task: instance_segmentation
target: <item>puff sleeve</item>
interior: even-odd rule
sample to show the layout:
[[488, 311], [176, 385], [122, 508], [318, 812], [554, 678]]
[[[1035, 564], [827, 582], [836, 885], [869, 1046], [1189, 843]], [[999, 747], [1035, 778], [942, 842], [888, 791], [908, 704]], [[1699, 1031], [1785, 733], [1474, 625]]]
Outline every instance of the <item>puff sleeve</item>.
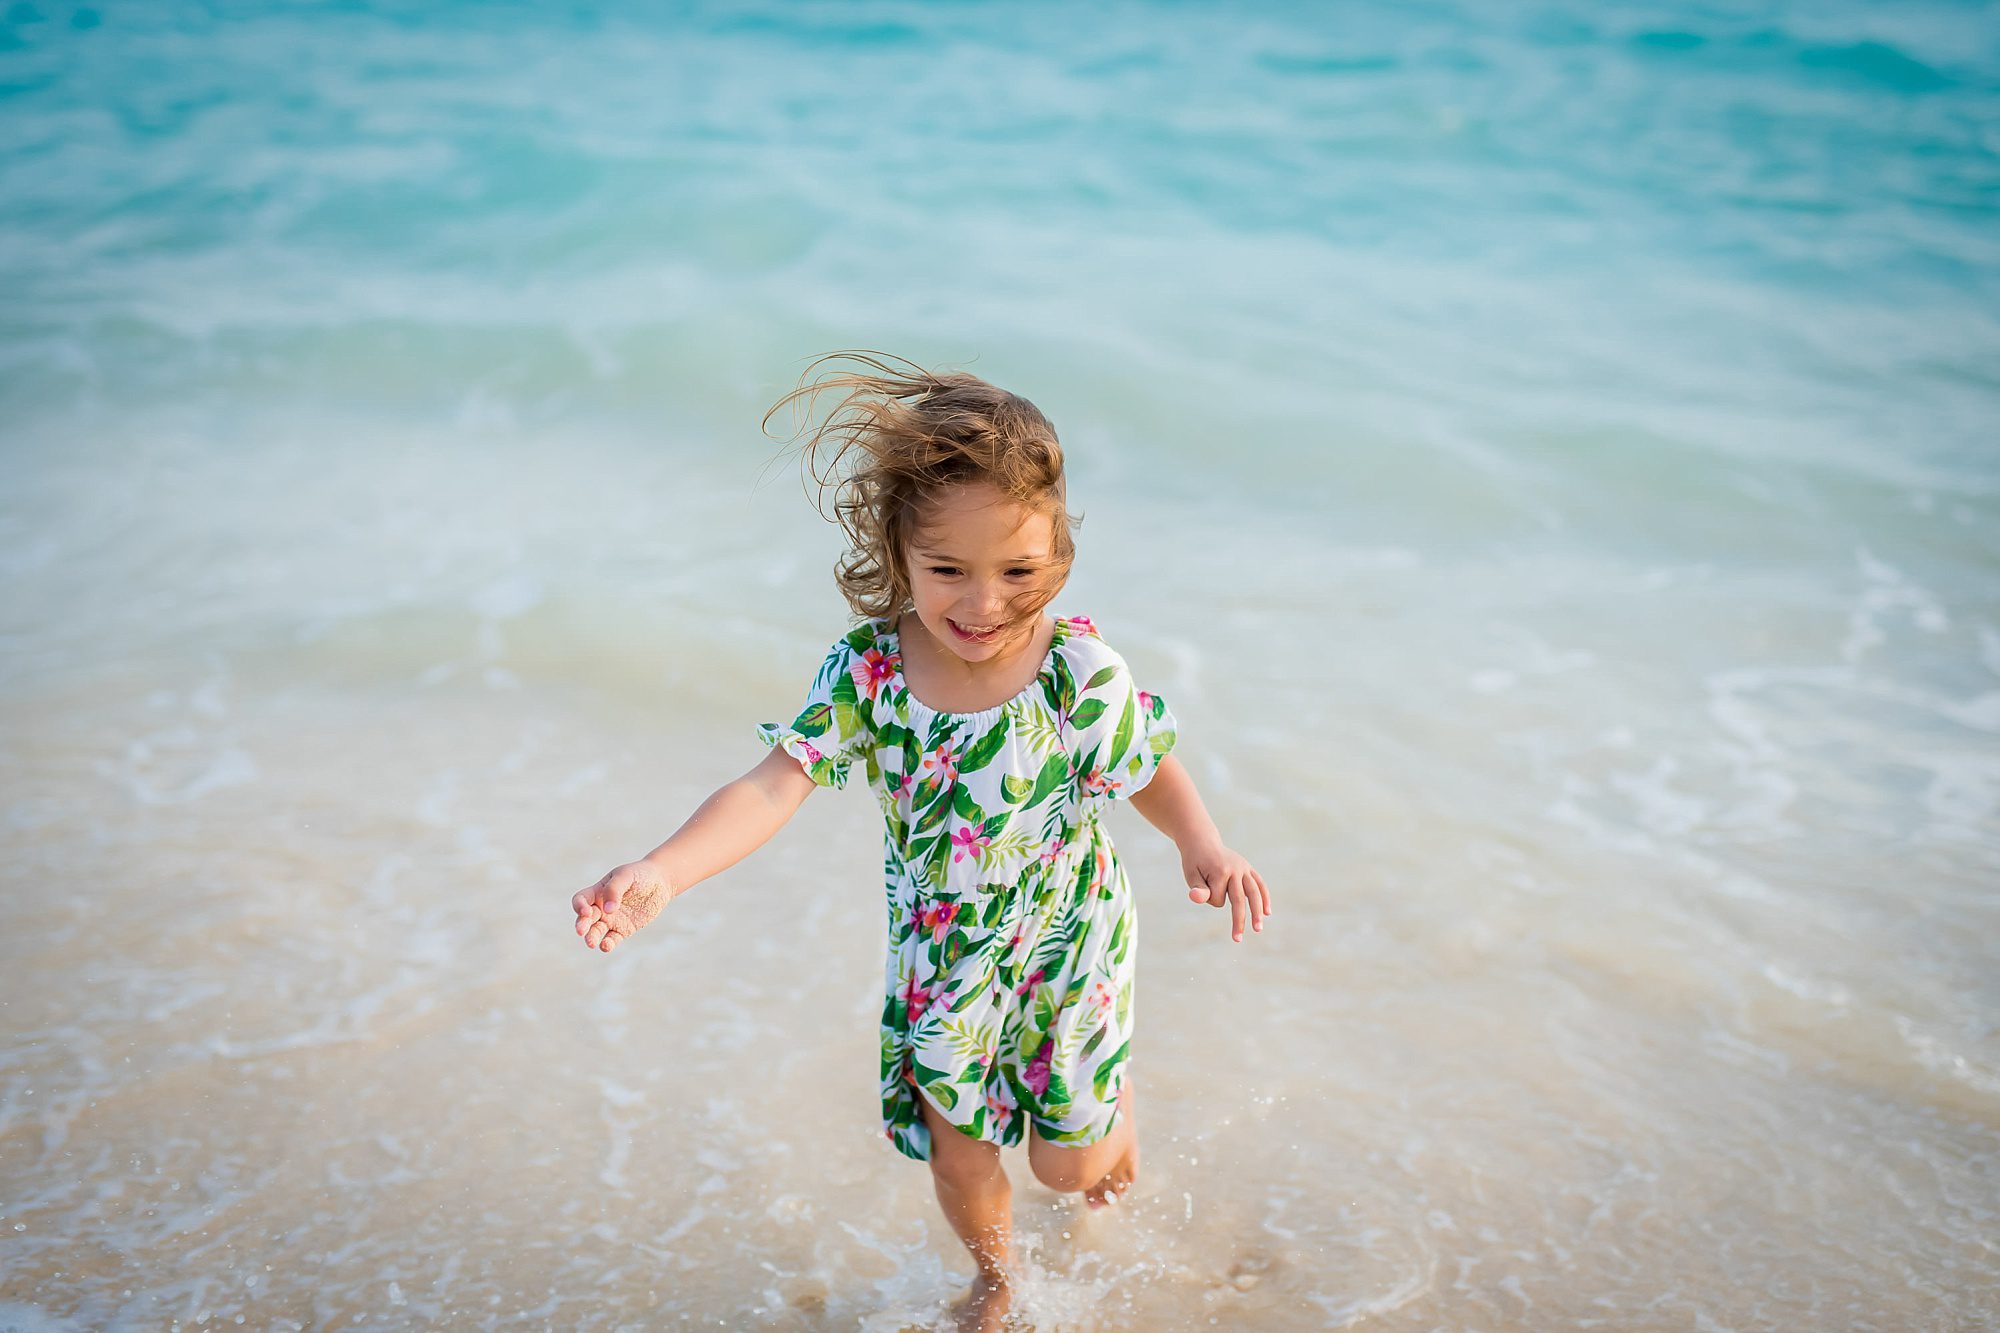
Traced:
[[835, 643], [822, 663], [795, 718], [788, 724], [768, 722], [757, 724], [758, 734], [767, 746], [780, 747], [793, 756], [812, 780], [822, 787], [844, 787], [852, 762], [867, 750], [872, 734], [872, 716], [860, 700], [854, 672], [861, 660], [862, 646], [856, 643], [858, 632]]
[[1164, 698], [1138, 688], [1123, 658], [1099, 641], [1092, 644], [1094, 651], [1077, 662], [1078, 692], [1067, 722], [1067, 739], [1080, 794], [1086, 798], [1128, 799], [1146, 786], [1177, 741], [1177, 723]]

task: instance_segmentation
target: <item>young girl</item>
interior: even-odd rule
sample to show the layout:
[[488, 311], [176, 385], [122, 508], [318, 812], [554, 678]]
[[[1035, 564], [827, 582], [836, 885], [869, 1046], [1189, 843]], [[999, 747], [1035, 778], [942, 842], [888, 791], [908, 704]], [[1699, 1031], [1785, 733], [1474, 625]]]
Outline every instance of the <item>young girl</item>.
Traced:
[[662, 845], [574, 896], [575, 929], [589, 947], [607, 952], [652, 920], [669, 900], [762, 846], [818, 786], [841, 786], [859, 762], [884, 815], [888, 943], [880, 1063], [883, 1132], [899, 1152], [930, 1164], [944, 1214], [979, 1266], [966, 1323], [994, 1327], [1008, 1305], [1011, 1191], [998, 1151], [1027, 1137], [1031, 1170], [1051, 1190], [1084, 1193], [1092, 1208], [1115, 1202], [1135, 1181], [1138, 1156], [1130, 1063], [1136, 911], [1103, 817], [1111, 801], [1127, 800], [1178, 846], [1192, 902], [1231, 907], [1233, 939], [1261, 930], [1271, 899], [1258, 872], [1223, 843], [1174, 748], [1176, 725], [1164, 699], [1141, 689], [1089, 619], [1047, 615], [1074, 557], [1060, 446], [1050, 422], [1030, 403], [966, 373], [936, 374], [862, 354], [837, 354], [868, 369], [806, 378], [771, 410], [839, 387], [847, 392], [803, 446], [822, 487], [851, 452], [858, 456], [838, 485], [836, 513], [851, 543], [836, 580], [861, 622], [833, 644], [792, 722], [758, 727], [771, 753], [744, 776], [719, 789]]

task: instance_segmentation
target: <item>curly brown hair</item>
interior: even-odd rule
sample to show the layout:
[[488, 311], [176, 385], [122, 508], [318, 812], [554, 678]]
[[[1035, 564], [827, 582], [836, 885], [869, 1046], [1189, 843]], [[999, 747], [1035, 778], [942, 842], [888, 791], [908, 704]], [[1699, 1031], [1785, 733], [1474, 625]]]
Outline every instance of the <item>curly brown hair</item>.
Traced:
[[[1053, 426], [1034, 404], [966, 372], [934, 373], [900, 357], [868, 351], [839, 351], [810, 362], [796, 387], [773, 404], [762, 421], [767, 435], [771, 417], [789, 404], [802, 403], [799, 452], [820, 493], [815, 501], [823, 517], [825, 490], [835, 489], [835, 516], [848, 537], [849, 549], [836, 564], [836, 582], [857, 616], [892, 617], [911, 604], [907, 560], [911, 538], [922, 530], [930, 497], [953, 485], [982, 482], [1053, 520], [1051, 561], [1035, 585], [1017, 597], [1009, 613], [1018, 619], [1037, 614], [1059, 593], [1074, 560], [1073, 529], [1081, 522], [1067, 512], [1062, 449]], [[807, 430], [821, 394], [845, 390], [832, 410]], [[862, 371], [826, 368], [842, 360], [870, 368]]]

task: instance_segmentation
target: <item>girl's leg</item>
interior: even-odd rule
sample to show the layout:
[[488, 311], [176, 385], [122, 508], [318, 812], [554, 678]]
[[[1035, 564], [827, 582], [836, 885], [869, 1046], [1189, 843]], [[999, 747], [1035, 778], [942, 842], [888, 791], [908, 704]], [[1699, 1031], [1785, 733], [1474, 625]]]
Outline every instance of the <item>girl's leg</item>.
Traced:
[[1092, 1209], [1117, 1202], [1136, 1180], [1139, 1160], [1132, 1082], [1128, 1074], [1123, 1083], [1118, 1100], [1117, 1123], [1105, 1138], [1085, 1147], [1065, 1147], [1045, 1141], [1031, 1124], [1029, 1146], [1030, 1168], [1045, 1186], [1058, 1192], [1084, 1192]]
[[980, 1273], [967, 1310], [979, 1327], [987, 1320], [997, 1321], [1009, 1304], [1008, 1268], [1011, 1264], [1011, 1185], [1002, 1166], [999, 1146], [970, 1138], [947, 1121], [921, 1093], [917, 1099], [932, 1138], [931, 1166], [936, 1193], [946, 1218], [977, 1264]]

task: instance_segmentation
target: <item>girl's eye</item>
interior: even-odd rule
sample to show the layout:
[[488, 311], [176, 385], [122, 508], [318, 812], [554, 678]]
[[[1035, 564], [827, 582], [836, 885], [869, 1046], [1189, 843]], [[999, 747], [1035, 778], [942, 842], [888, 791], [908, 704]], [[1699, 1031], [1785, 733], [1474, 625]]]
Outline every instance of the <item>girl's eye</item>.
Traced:
[[1025, 569], [1017, 569], [1019, 568], [1008, 571], [1010, 577], [1025, 577], [1030, 575], [1033, 571]]
[[949, 576], [958, 573], [955, 567], [943, 566], [933, 566], [930, 572], [936, 574]]

